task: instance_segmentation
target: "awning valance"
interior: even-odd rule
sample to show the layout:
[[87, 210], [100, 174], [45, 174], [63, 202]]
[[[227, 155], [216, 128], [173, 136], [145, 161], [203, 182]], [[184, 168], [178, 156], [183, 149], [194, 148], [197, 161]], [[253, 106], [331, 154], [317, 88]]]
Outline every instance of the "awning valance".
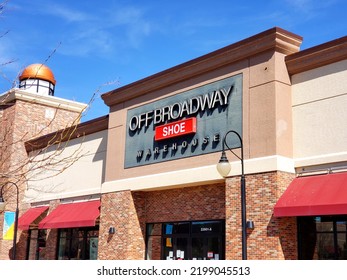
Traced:
[[319, 175], [298, 177], [293, 180], [276, 204], [274, 208], [274, 217], [295, 216], [335, 215], [347, 214], [347, 172], [342, 172], [340, 173]]
[[22, 230], [28, 230], [34, 221], [50, 207], [47, 206], [40, 206], [42, 207], [37, 207], [28, 209], [18, 220], [18, 228]]
[[100, 200], [95, 200], [93, 201], [80, 202], [76, 203], [62, 204], [55, 209], [45, 218], [39, 223], [39, 229], [60, 228], [85, 227], [90, 226], [95, 226], [96, 219], [99, 217], [100, 213], [99, 209], [100, 205]]

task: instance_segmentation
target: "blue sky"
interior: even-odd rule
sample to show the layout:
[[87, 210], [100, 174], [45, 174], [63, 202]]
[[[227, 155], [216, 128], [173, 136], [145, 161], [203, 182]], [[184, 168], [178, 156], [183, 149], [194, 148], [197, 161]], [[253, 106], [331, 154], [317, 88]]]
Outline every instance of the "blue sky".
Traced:
[[4, 10], [0, 16], [0, 94], [13, 87], [21, 71], [28, 65], [34, 63], [44, 63], [50, 67], [54, 73], [57, 82], [55, 96], [87, 103], [95, 93], [96, 97], [83, 121], [108, 114], [108, 108], [100, 98], [100, 94], [156, 73], [236, 42], [276, 26], [280, 27], [303, 37], [302, 50], [347, 35], [347, 0], [270, 0], [266, 1], [198, 0], [171, 1], [163, 0], [138, 0], [134, 1], [116, 0], [93, 1], [49, 0], [8, 0]]

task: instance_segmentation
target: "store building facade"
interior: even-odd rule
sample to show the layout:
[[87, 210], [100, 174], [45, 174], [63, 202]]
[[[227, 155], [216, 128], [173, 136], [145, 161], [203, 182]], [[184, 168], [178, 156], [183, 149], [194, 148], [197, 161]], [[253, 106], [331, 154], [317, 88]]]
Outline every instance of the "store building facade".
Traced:
[[[216, 168], [221, 153], [223, 136], [230, 130], [235, 130], [242, 135], [243, 141], [247, 187], [247, 219], [254, 221], [255, 228], [248, 231], [248, 246], [249, 258], [277, 259], [295, 258], [295, 223], [289, 219], [285, 223], [293, 223], [293, 227], [282, 226], [288, 233], [281, 243], [279, 236], [283, 222], [272, 218], [273, 207], [279, 197], [294, 177], [292, 135], [291, 82], [285, 65], [285, 56], [297, 52], [301, 42], [300, 37], [280, 29], [273, 29], [119, 89], [102, 95], [105, 103], [110, 106], [110, 115], [108, 143], [115, 143], [116, 139], [121, 139], [119, 145], [108, 145], [106, 164], [106, 180], [102, 187], [102, 200], [107, 210], [112, 211], [116, 219], [109, 221], [107, 213], [101, 211], [101, 234], [111, 226], [125, 225], [125, 232], [120, 229], [109, 243], [99, 240], [100, 259], [106, 259], [112, 254], [113, 258], [128, 259], [191, 259], [241, 259], [240, 164], [236, 157], [233, 161], [233, 172], [226, 180], [219, 175]], [[231, 148], [239, 147], [238, 139], [231, 137], [227, 141]], [[187, 134], [180, 134], [182, 121]], [[190, 128], [189, 122], [194, 122], [196, 127]], [[214, 229], [215, 224], [224, 230]]]
[[[299, 50], [303, 38], [280, 28], [273, 28], [249, 38], [102, 95], [103, 100], [110, 108], [109, 115], [78, 125], [59, 159], [81, 152], [73, 165], [55, 176], [49, 176], [28, 185], [25, 197], [32, 208], [46, 207], [31, 225], [33, 244], [45, 241], [42, 259], [122, 259], [153, 260], [166, 259], [203, 260], [242, 259], [242, 216], [240, 179], [241, 173], [240, 154], [242, 145], [246, 188], [246, 218], [253, 226], [247, 229], [247, 259], [346, 259], [347, 213], [347, 133], [345, 128], [347, 97], [347, 37], [341, 38], [303, 51]], [[224, 139], [228, 146], [227, 155], [232, 167], [229, 175], [223, 178], [215, 168], [220, 158]], [[45, 146], [50, 135], [25, 142], [29, 156], [34, 156], [36, 147]], [[241, 136], [242, 144], [238, 138], [228, 131], [235, 131]]]

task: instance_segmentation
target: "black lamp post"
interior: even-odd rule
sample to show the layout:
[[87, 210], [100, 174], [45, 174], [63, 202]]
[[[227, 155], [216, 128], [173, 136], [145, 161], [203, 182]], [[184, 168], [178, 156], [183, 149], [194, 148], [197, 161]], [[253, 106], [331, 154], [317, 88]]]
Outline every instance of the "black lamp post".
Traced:
[[3, 211], [5, 208], [5, 203], [3, 197], [3, 191], [4, 187], [8, 184], [11, 184], [15, 186], [16, 188], [16, 201], [15, 220], [14, 229], [13, 246], [13, 250], [12, 259], [15, 260], [16, 258], [16, 244], [17, 238], [18, 224], [19, 206], [19, 189], [16, 183], [12, 182], [7, 182], [1, 187], [0, 196], [0, 211]]
[[[242, 259], [247, 261], [247, 232], [246, 209], [246, 185], [244, 171], [243, 143], [241, 136], [235, 130], [230, 130], [225, 134], [222, 145], [222, 154], [219, 162], [217, 165], [217, 169], [221, 176], [226, 177], [229, 173], [231, 169], [231, 166], [226, 156], [225, 149], [225, 145], [241, 162], [241, 205], [242, 227]], [[228, 133], [233, 133], [239, 138], [241, 151], [241, 155], [239, 156], [233, 152], [231, 148], [227, 145], [226, 140]], [[253, 227], [253, 222], [251, 222], [252, 225]]]

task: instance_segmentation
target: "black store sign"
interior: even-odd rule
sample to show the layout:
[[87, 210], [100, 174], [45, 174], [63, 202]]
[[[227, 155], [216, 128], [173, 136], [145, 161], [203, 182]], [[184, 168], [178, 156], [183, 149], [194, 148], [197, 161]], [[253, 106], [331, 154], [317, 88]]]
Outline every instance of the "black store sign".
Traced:
[[[221, 80], [166, 98], [135, 108], [128, 110], [127, 115], [125, 162], [125, 168], [127, 168], [156, 163], [220, 151], [222, 147], [222, 139], [228, 130], [234, 129], [242, 135], [242, 75], [241, 74]], [[196, 123], [196, 130], [192, 133], [182, 135], [159, 141], [155, 141], [155, 128], [167, 124], [179, 122], [181, 129], [184, 129], [184, 119], [190, 120], [193, 118]], [[240, 146], [236, 139], [231, 139], [227, 144], [231, 147], [235, 147]], [[166, 131], [171, 129], [169, 126]]]

